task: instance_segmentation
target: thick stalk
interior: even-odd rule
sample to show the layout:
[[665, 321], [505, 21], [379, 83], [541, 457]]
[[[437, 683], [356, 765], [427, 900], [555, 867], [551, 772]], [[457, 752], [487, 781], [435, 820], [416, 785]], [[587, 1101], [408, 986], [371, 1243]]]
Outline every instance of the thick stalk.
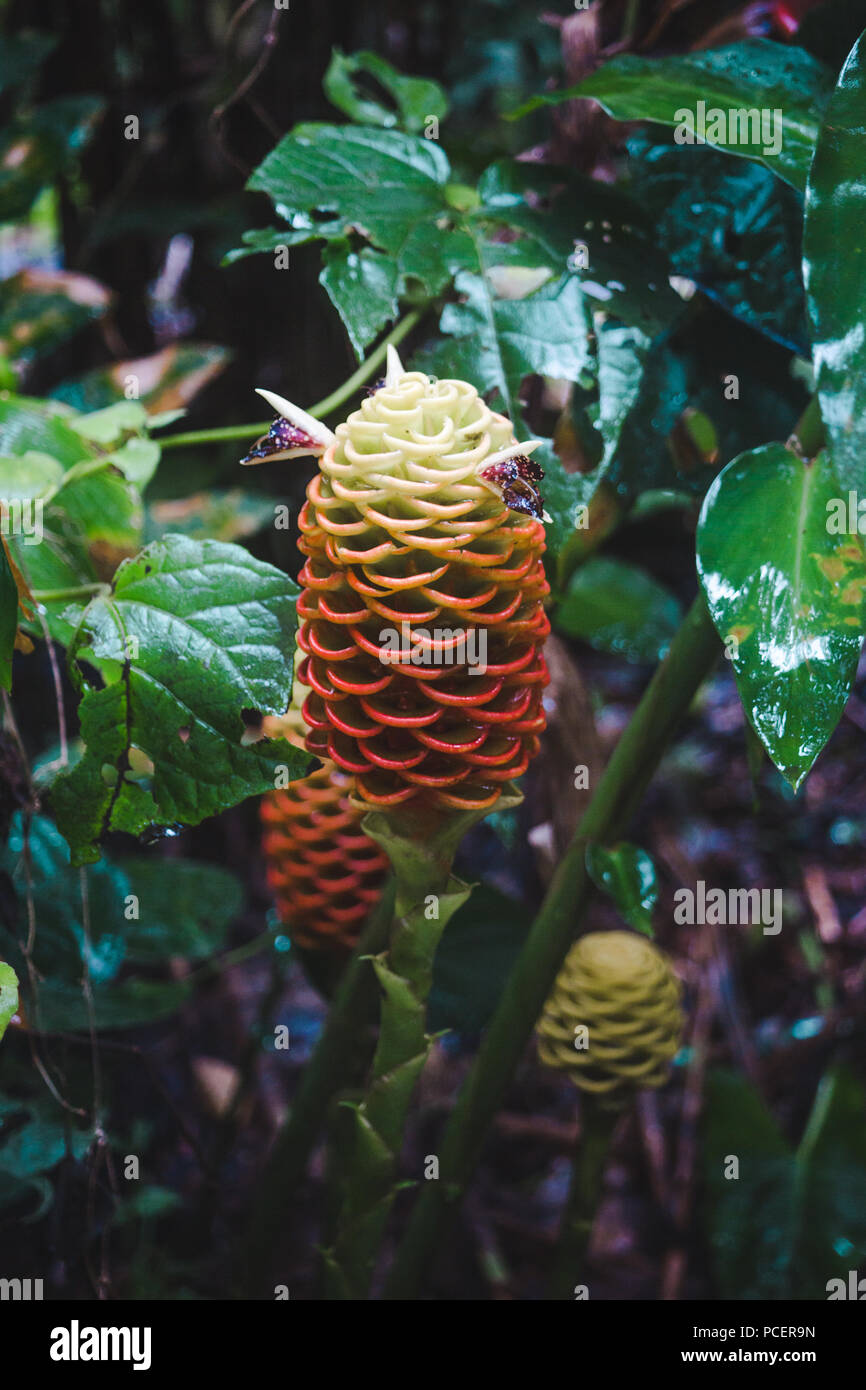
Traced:
[[325, 1252], [326, 1283], [330, 1298], [360, 1300], [367, 1296], [376, 1258], [397, 1189], [398, 1165], [410, 1099], [434, 1041], [426, 1030], [426, 1005], [432, 981], [434, 956], [447, 922], [469, 895], [470, 888], [451, 875], [451, 863], [460, 840], [468, 828], [485, 814], [481, 810], [461, 813], [401, 807], [392, 812], [374, 811], [366, 816], [363, 829], [389, 853], [397, 885], [395, 911], [388, 950], [373, 961], [381, 991], [381, 1015], [379, 1039], [366, 1092], [360, 1103], [352, 1106], [355, 1124], [346, 1164], [342, 1209], [333, 1246]]
[[267, 1287], [274, 1250], [284, 1228], [284, 1217], [293, 1192], [304, 1176], [312, 1149], [326, 1119], [330, 1100], [351, 1070], [352, 1062], [366, 1046], [366, 1029], [375, 1015], [376, 994], [375, 977], [368, 959], [385, 947], [394, 908], [395, 886], [391, 879], [370, 916], [357, 949], [346, 968], [315, 1051], [304, 1071], [287, 1121], [275, 1140], [256, 1186], [256, 1198], [244, 1244], [245, 1291], [248, 1297], [259, 1297]]
[[581, 1131], [573, 1163], [568, 1199], [563, 1213], [548, 1294], [550, 1300], [573, 1300], [582, 1272], [586, 1253], [601, 1195], [603, 1177], [612, 1137], [620, 1116], [618, 1110], [605, 1110], [587, 1099], [583, 1106]]
[[[356, 390], [368, 380], [385, 360], [389, 344], [396, 346], [411, 332], [419, 320], [423, 311], [408, 312], [404, 317], [379, 345], [342, 384], [327, 396], [310, 407], [308, 413], [317, 418], [325, 418], [352, 396]], [[250, 439], [267, 431], [272, 423], [271, 419], [262, 422], [180, 433], [158, 440], [162, 449], [241, 439]]]
[[440, 1180], [427, 1182], [414, 1210], [386, 1288], [387, 1298], [410, 1299], [416, 1294], [450, 1212], [454, 1211], [479, 1157], [489, 1127], [503, 1100], [511, 1079], [572, 940], [592, 890], [584, 862], [587, 843], [612, 843], [623, 835], [675, 731], [701, 683], [716, 662], [721, 646], [701, 595], [682, 622], [668, 654], [655, 673], [613, 755], [573, 839], [554, 876], [545, 899], [511, 975], [444, 1134], [440, 1150]]

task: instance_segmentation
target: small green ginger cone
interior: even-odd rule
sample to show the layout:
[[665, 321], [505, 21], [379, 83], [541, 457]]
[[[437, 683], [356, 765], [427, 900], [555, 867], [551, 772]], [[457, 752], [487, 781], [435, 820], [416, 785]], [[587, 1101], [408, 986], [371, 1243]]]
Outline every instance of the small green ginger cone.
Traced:
[[589, 933], [576, 942], [566, 958], [538, 1025], [539, 1055], [545, 1064], [568, 1073], [574, 1083], [604, 1109], [619, 1109], [628, 1104], [638, 1090], [662, 1086], [667, 1078], [669, 1063], [679, 1048], [682, 1029], [681, 987], [666, 957], [645, 937], [625, 930]]

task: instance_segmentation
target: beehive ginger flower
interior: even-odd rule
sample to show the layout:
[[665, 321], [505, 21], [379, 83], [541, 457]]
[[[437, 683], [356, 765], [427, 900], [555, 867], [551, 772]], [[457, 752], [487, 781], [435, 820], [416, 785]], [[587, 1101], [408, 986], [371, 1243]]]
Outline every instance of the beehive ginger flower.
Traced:
[[321, 457], [299, 520], [302, 552], [299, 644], [305, 654], [299, 677], [311, 688], [304, 706], [308, 750], [353, 775], [359, 797], [382, 808], [414, 800], [456, 809], [492, 807], [505, 783], [523, 774], [537, 747], [544, 720], [542, 693], [548, 678], [541, 647], [550, 628], [542, 603], [548, 591], [542, 563], [544, 540], [541, 470], [530, 457], [537, 443], [519, 444], [510, 421], [490, 408], [469, 383], [404, 371], [392, 352], [386, 378], [331, 436], [306, 426], [311, 450]]

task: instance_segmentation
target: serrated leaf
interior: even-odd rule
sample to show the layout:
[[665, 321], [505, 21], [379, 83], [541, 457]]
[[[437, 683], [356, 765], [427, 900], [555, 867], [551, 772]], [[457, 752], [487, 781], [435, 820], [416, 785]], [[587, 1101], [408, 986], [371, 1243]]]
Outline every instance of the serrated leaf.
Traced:
[[775, 764], [795, 789], [800, 785], [840, 719], [853, 682], [862, 643], [866, 581], [866, 550], [859, 534], [837, 534], [827, 530], [833, 504], [841, 491], [828, 457], [824, 453], [809, 466], [780, 444], [772, 444], [736, 458], [717, 478], [707, 494], [700, 517], [697, 539], [698, 571], [714, 624], [731, 651], [735, 676], [746, 713]]
[[[404, 76], [382, 57], [374, 52], [360, 51], [348, 56], [336, 47], [322, 83], [327, 98], [353, 121], [390, 128], [399, 127], [411, 133], [419, 133], [431, 116], [441, 120], [448, 110], [447, 97], [439, 84], [431, 80]], [[394, 101], [393, 109], [367, 94], [368, 88], [356, 79], [370, 76]]]
[[319, 279], [342, 319], [357, 357], [361, 360], [367, 347], [396, 316], [399, 308], [398, 291], [399, 271], [394, 259], [367, 246], [358, 251], [352, 250], [349, 242], [340, 240], [327, 243], [323, 255], [323, 268]]
[[297, 127], [284, 138], [253, 173], [247, 187], [269, 194], [277, 210], [293, 230], [307, 230], [307, 237], [344, 238], [357, 233], [395, 260], [402, 285], [408, 278], [420, 281], [430, 295], [447, 285], [454, 267], [472, 252], [446, 193], [451, 170], [447, 158], [436, 142], [377, 128], [308, 123]]
[[866, 313], [866, 247], [862, 236], [866, 213], [866, 160], [863, 149], [863, 131], [866, 124], [866, 34], [858, 40], [841, 73], [820, 134], [807, 189], [804, 234], [804, 273], [813, 332], [814, 364], [821, 409], [836, 472], [845, 488], [866, 489], [866, 347], [863, 324]]
[[[497, 299], [486, 276], [461, 271], [455, 283], [462, 301], [445, 306], [440, 324], [444, 338], [429, 356], [432, 370], [441, 376], [456, 376], [470, 381], [513, 420], [516, 431], [529, 435], [522, 418], [519, 393], [524, 378], [535, 373], [577, 381], [590, 376], [595, 368], [590, 315], [577, 278], [567, 275], [520, 300]], [[551, 447], [535, 453], [546, 472], [542, 490], [547, 508], [554, 521], [548, 527], [548, 544], [554, 551], [574, 529], [578, 499], [576, 483], [565, 473]]]
[[[716, 138], [708, 121], [706, 128], [716, 149], [757, 161], [800, 190], [804, 189], [818, 134], [820, 115], [833, 86], [830, 71], [803, 49], [755, 37], [721, 48], [659, 58], [643, 58], [627, 54], [614, 59], [571, 88], [533, 99], [514, 114], [521, 115], [540, 106], [582, 97], [596, 99], [608, 114], [621, 121], [646, 120], [683, 128], [685, 111], [697, 116], [699, 102], [706, 113], [715, 109], [725, 114], [723, 138]], [[730, 122], [731, 112], [779, 113], [765, 132]]]
[[624, 842], [611, 847], [593, 844], [586, 847], [586, 865], [593, 883], [611, 897], [619, 913], [630, 926], [648, 936], [653, 937], [652, 913], [658, 898], [658, 884], [654, 862], [648, 853], [636, 845]]
[[681, 606], [674, 596], [647, 572], [627, 562], [605, 556], [590, 558], [573, 573], [565, 595], [555, 610], [555, 627], [562, 634], [583, 639], [596, 649], [621, 655], [631, 662], [655, 664], [665, 656], [682, 618]]
[[[83, 615], [73, 659], [98, 667], [105, 685], [97, 689], [88, 675], [79, 713], [86, 752], [76, 767], [56, 780], [51, 796], [59, 826], [71, 845], [75, 864], [94, 861], [100, 838], [111, 828], [137, 834], [152, 824], [195, 823], [273, 785], [275, 767], [284, 763], [296, 777], [302, 775], [309, 760], [282, 739], [243, 744], [243, 709], [275, 714], [284, 712], [290, 696], [296, 585], [279, 571], [232, 545], [168, 535], [119, 568], [110, 596], [94, 598]], [[126, 776], [130, 749], [138, 748], [155, 766], [148, 789]]]

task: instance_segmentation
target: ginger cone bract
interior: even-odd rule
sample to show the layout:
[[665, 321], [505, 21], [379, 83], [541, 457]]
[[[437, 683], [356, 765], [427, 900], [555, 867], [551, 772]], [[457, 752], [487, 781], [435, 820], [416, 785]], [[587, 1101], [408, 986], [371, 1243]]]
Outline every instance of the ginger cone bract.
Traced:
[[521, 775], [537, 748], [544, 721], [541, 692], [548, 679], [541, 646], [550, 628], [541, 603], [548, 590], [542, 564], [544, 541], [540, 499], [534, 485], [541, 474], [514, 439], [511, 422], [488, 407], [469, 383], [404, 372], [398, 366], [345, 422], [324, 451], [300, 517], [301, 547], [308, 557], [301, 574], [299, 645], [306, 654], [299, 675], [312, 688], [304, 707], [308, 750], [353, 774], [359, 797], [383, 808], [419, 798], [429, 805], [460, 810], [493, 806], [504, 783]]
[[[626, 931], [591, 932], [572, 945], [538, 1024], [539, 1056], [547, 1065], [567, 1072], [575, 1084], [605, 1108], [617, 1108], [627, 1103], [638, 1089], [660, 1087], [667, 1079], [668, 1065], [678, 1049], [683, 1021], [680, 1003], [681, 987], [665, 956], [645, 937]], [[576, 1030], [583, 1027], [587, 1029], [585, 1048]]]
[[[352, 778], [328, 761], [309, 776], [262, 796], [260, 807], [267, 878], [282, 921], [299, 947], [348, 951], [355, 946], [367, 916], [379, 897], [388, 859], [359, 826], [363, 813], [351, 799]], [[280, 734], [302, 747], [305, 729], [299, 706], [306, 692], [296, 676], [292, 705], [284, 717], [264, 720], [267, 735]]]

